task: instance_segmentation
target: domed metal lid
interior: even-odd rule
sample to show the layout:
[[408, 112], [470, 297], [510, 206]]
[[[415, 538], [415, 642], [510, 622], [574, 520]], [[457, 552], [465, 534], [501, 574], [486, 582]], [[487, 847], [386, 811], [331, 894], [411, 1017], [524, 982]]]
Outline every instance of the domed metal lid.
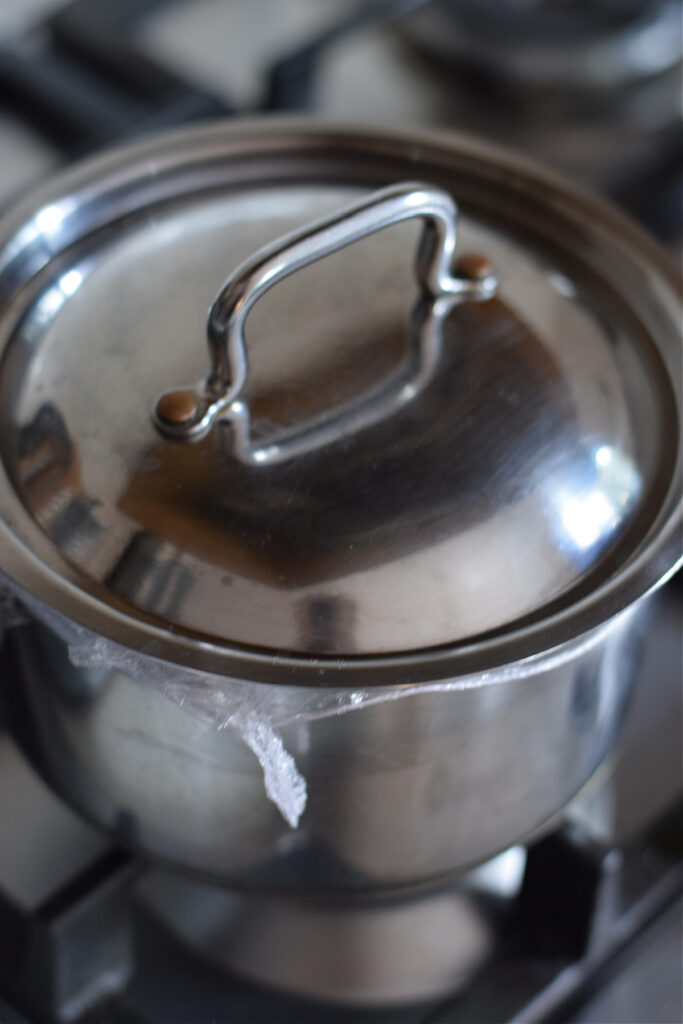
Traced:
[[522, 162], [463, 140], [363, 133], [278, 122], [220, 126], [178, 133], [86, 163], [31, 199], [1, 226], [0, 297], [0, 566], [34, 594], [108, 636], [175, 660], [277, 679], [292, 668], [322, 671], [366, 666], [365, 680], [390, 681], [389, 662], [411, 666], [401, 681], [459, 667], [484, 665], [556, 644], [609, 617], [668, 571], [678, 557], [674, 507], [680, 429], [679, 314], [675, 289], [655, 249], [617, 215]]

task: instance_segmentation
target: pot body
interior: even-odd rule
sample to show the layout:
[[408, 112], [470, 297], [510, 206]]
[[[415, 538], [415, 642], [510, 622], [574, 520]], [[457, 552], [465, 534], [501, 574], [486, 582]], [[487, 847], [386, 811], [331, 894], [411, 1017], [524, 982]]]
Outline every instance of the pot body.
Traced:
[[[153, 857], [233, 886], [256, 886], [274, 890], [379, 890], [426, 883], [490, 857], [540, 828], [585, 784], [615, 743], [634, 669], [644, 612], [642, 603], [598, 634], [555, 652], [540, 665], [512, 667], [497, 681], [453, 680], [348, 702], [348, 691], [338, 691], [340, 713], [334, 713], [335, 691], [325, 689], [326, 713], [310, 714], [312, 688], [249, 684], [279, 710], [277, 722], [260, 721], [253, 710], [247, 712], [252, 742], [245, 742], [244, 715], [221, 722], [159, 681], [118, 667], [76, 668], [64, 640], [39, 622], [13, 631], [10, 640], [18, 675], [8, 692], [12, 727], [25, 752], [51, 786], [115, 838]], [[306, 789], [305, 807], [296, 828], [287, 823], [272, 798], [280, 758], [288, 756]], [[231, 685], [223, 680], [222, 700]]]

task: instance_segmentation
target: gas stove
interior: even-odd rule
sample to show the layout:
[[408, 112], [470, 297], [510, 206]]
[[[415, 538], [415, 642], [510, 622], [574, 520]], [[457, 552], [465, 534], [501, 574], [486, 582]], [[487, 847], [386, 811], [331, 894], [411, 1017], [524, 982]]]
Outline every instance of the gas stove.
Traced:
[[[47, 791], [0, 725], [0, 1021], [430, 1022], [555, 1021], [680, 1021], [683, 1013], [680, 966], [683, 875], [680, 579], [672, 581], [656, 600], [620, 750], [562, 815], [537, 838], [434, 890], [396, 895], [368, 904], [298, 901], [227, 891], [163, 870], [111, 845]], [[103, 146], [166, 127], [221, 116], [293, 110], [346, 120], [456, 127], [522, 148], [619, 201], [675, 252], [682, 235], [680, 97], [680, 3], [624, 1], [620, 4], [502, 3], [496, 19], [489, 3], [387, 0], [351, 5], [343, 0], [115, 0], [17, 0], [0, 10], [0, 204], [7, 204], [58, 167]], [[17, 684], [8, 643], [0, 648], [0, 691]], [[584, 68], [580, 58], [590, 42], [591, 62]]]
[[480, 135], [515, 147], [612, 196], [668, 242], [679, 242], [683, 223], [680, 0], [630, 0], [564, 3], [450, 0], [289, 0], [96, 0], [7, 0], [0, 14], [0, 185], [6, 200], [60, 164], [105, 145], [171, 126], [218, 116], [305, 110], [319, 116], [389, 125], [436, 125]]

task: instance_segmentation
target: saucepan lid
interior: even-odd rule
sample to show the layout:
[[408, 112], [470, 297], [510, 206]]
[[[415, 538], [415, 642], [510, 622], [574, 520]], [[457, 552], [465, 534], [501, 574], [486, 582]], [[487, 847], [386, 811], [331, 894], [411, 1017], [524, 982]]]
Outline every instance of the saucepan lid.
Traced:
[[582, 634], [625, 607], [672, 569], [679, 555], [680, 307], [674, 275], [654, 244], [612, 210], [520, 159], [454, 135], [385, 134], [290, 121], [263, 121], [185, 130], [113, 152], [70, 171], [24, 202], [0, 224], [0, 568], [35, 596], [105, 636], [175, 661], [267, 679], [307, 682], [334, 669], [334, 680], [407, 681], [524, 657]]

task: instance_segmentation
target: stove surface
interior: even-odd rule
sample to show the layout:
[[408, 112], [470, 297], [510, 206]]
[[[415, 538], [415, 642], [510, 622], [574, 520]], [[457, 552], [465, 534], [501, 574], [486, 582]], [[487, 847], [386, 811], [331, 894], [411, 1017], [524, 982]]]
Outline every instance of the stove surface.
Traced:
[[[680, 128], [681, 55], [668, 25], [680, 23], [680, 0], [622, 0], [621, 30], [610, 45], [591, 44], [591, 66], [577, 74], [576, 44], [556, 45], [559, 83], [531, 88], [526, 66], [537, 68], [540, 47], [527, 44], [533, 17], [522, 5], [500, 0], [511, 27], [519, 22], [524, 31], [507, 45], [506, 78], [498, 80], [485, 62], [497, 38], [470, 0], [368, 0], [350, 5], [347, 0], [115, 0], [73, 0], [64, 6], [56, 0], [7, 0], [0, 9], [0, 200], [8, 200], [64, 161], [120, 140], [170, 125], [232, 114], [302, 110], [327, 118], [391, 125], [430, 125], [477, 134], [520, 149], [613, 196], [674, 247], [681, 241], [683, 147]], [[554, 17], [580, 23], [588, 8], [570, 5]], [[599, 0], [591, 24], [614, 20], [613, 7]], [[588, 71], [597, 78], [590, 101], [579, 88]], [[456, 55], [444, 61], [442, 48], [451, 47]], [[592, 65], [606, 61], [602, 74]]]

